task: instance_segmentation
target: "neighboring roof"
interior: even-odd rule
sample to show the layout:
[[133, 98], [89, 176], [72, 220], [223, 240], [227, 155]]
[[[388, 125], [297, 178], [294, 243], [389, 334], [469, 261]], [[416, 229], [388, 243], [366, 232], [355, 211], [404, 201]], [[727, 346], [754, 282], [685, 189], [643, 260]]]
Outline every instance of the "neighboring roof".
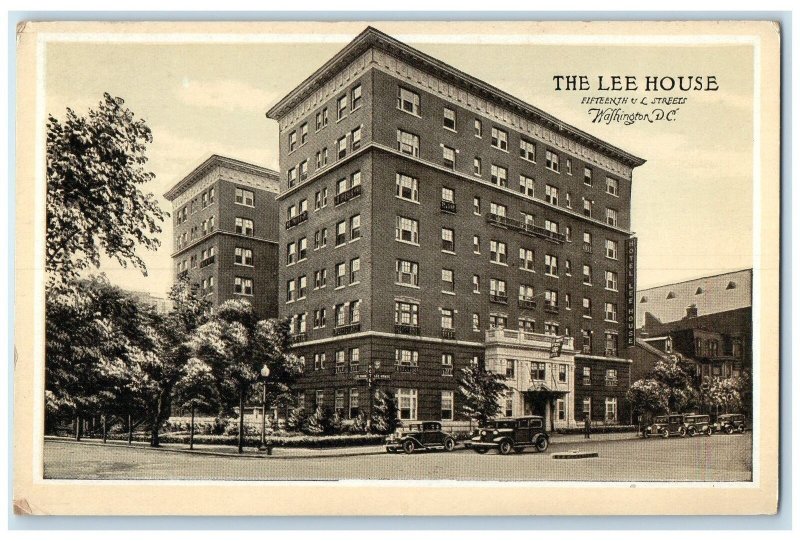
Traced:
[[662, 323], [668, 323], [681, 320], [686, 316], [688, 306], [695, 305], [697, 309], [697, 316], [702, 316], [750, 307], [752, 303], [752, 269], [745, 269], [644, 289], [638, 290], [635, 297], [637, 316], [637, 328], [644, 326], [646, 313], [650, 314]]
[[213, 154], [206, 159], [178, 181], [174, 186], [164, 193], [164, 196], [167, 200], [172, 201], [191, 186], [211, 168], [217, 166], [221, 166], [246, 173], [258, 175], [270, 178], [278, 181], [280, 177], [279, 172], [253, 164], [228, 157]]
[[467, 74], [400, 41], [368, 25], [365, 30], [321, 67], [268, 110], [266, 114], [268, 118], [279, 120], [291, 109], [322, 86], [362, 53], [371, 47], [376, 47], [407, 61], [416, 67], [431, 72], [448, 79], [462, 87], [478, 93], [491, 100], [537, 121], [563, 135], [567, 135], [588, 146], [618, 160], [631, 167], [638, 167], [646, 161], [562, 121], [551, 115], [481, 80]]
[[652, 354], [665, 359], [669, 359], [669, 354], [665, 353], [666, 352], [660, 350], [649, 344], [644, 340], [640, 338], [636, 338], [636, 345], [646, 351]]

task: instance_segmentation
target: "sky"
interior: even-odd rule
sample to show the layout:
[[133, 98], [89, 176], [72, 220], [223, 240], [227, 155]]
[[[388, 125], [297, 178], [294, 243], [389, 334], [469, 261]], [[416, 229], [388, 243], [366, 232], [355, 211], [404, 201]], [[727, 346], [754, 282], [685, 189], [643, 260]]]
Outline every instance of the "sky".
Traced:
[[[742, 45], [673, 46], [633, 45], [619, 46], [478, 43], [478, 36], [470, 43], [414, 42], [412, 26], [373, 23], [376, 27], [453, 66], [507, 92], [599, 138], [647, 160], [646, 164], [633, 171], [632, 228], [638, 238], [638, 286], [644, 288], [752, 266], [752, 143], [752, 49]], [[318, 28], [331, 34], [315, 42], [273, 43], [48, 43], [45, 59], [46, 112], [62, 119], [67, 106], [81, 114], [101, 101], [104, 91], [123, 98], [129, 108], [152, 128], [154, 141], [147, 152], [155, 180], [142, 188], [157, 195], [164, 209], [172, 210], [162, 194], [213, 152], [274, 169], [278, 168], [278, 123], [265, 117], [266, 110], [324, 63], [364, 28], [363, 23]], [[641, 83], [645, 76], [715, 75], [720, 86], [717, 92], [660, 93], [578, 92], [556, 91], [553, 75], [586, 74], [594, 87], [599, 75], [635, 75]], [[641, 123], [630, 125], [592, 123], [584, 96], [687, 96], [673, 122]], [[164, 296], [172, 283], [172, 225], [169, 219], [163, 224], [162, 247], [154, 252], [141, 251], [149, 276], [106, 259], [99, 270], [120, 286]], [[454, 32], [451, 22], [427, 27], [443, 35]]]

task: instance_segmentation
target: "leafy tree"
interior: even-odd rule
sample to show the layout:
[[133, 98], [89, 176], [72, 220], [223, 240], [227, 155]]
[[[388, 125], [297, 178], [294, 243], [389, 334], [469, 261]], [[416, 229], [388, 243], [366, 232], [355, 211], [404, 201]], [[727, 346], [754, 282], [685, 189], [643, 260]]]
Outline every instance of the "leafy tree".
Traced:
[[632, 412], [635, 418], [642, 414], [645, 418], [668, 411], [668, 389], [660, 382], [653, 379], [642, 379], [633, 383], [626, 394], [626, 398], [631, 405]]
[[665, 387], [668, 410], [672, 412], [680, 412], [697, 401], [697, 394], [692, 384], [692, 378], [683, 367], [678, 359], [673, 357], [669, 360], [659, 360], [655, 365], [652, 372], [652, 379], [662, 384]]
[[460, 410], [465, 416], [477, 421], [481, 427], [490, 419], [498, 415], [501, 408], [500, 399], [508, 390], [504, 375], [486, 371], [484, 365], [473, 363], [459, 371], [457, 391], [459, 399]]
[[244, 408], [247, 399], [251, 394], [257, 381], [262, 367], [266, 365], [271, 372], [266, 381], [268, 400], [288, 392], [290, 386], [299, 375], [302, 367], [298, 358], [290, 353], [289, 321], [258, 320], [250, 303], [243, 300], [229, 300], [222, 304], [211, 318], [197, 329], [192, 338], [191, 345], [192, 353], [207, 362], [212, 370], [223, 406], [229, 409], [238, 406], [239, 418], [239, 434], [238, 443], [239, 453], [243, 452], [244, 434]]
[[744, 375], [725, 378], [716, 377], [712, 378], [706, 378], [701, 385], [699, 391], [701, 402], [708, 412], [737, 412], [742, 410], [749, 387], [749, 380], [747, 374]]
[[386, 434], [394, 432], [401, 423], [399, 419], [397, 403], [395, 398], [390, 391], [386, 390], [376, 389], [374, 395], [370, 428], [373, 433]]
[[47, 209], [46, 264], [49, 285], [63, 285], [91, 266], [99, 267], [101, 253], [117, 260], [123, 267], [132, 264], [146, 274], [145, 264], [137, 253], [138, 246], [154, 251], [159, 245], [160, 224], [167, 214], [161, 210], [153, 193], [144, 194], [139, 187], [153, 180], [154, 174], [146, 170], [146, 146], [153, 141], [151, 131], [143, 119], [135, 119], [133, 113], [125, 107], [122, 99], [105, 93], [96, 109], [90, 109], [86, 116], [79, 116], [69, 107], [63, 122], [51, 115], [47, 119], [46, 161], [47, 173]]
[[313, 412], [304, 419], [302, 426], [302, 430], [305, 434], [314, 435], [322, 435], [326, 430], [326, 423], [325, 412], [321, 406], [317, 406]]
[[184, 367], [183, 372], [174, 389], [174, 398], [182, 408], [190, 408], [191, 414], [190, 437], [190, 449], [193, 449], [194, 437], [194, 426], [195, 412], [210, 413], [219, 409], [219, 399], [211, 367], [200, 359], [192, 358]]

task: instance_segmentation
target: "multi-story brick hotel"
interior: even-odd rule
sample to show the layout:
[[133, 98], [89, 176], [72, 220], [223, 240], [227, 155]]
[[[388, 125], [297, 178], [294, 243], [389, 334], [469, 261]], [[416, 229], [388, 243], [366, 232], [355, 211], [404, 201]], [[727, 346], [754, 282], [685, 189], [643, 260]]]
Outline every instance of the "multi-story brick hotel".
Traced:
[[277, 172], [230, 158], [213, 155], [180, 180], [163, 196], [173, 203], [173, 220], [175, 244], [172, 256], [176, 278], [188, 274], [199, 287], [199, 292], [216, 306], [231, 298], [243, 298], [249, 300], [260, 317], [277, 317], [278, 245], [278, 224], [276, 195], [278, 191], [279, 177]]
[[279, 311], [293, 318], [297, 354], [304, 356], [306, 369], [299, 389], [306, 407], [325, 405], [351, 417], [368, 406], [367, 379], [396, 393], [401, 419], [458, 419], [457, 377], [459, 370], [475, 360], [507, 375], [511, 391], [503, 404], [505, 415], [544, 414], [559, 427], [580, 422], [589, 411], [595, 421], [628, 422], [622, 408], [631, 365], [623, 353], [636, 319], [628, 312], [635, 286], [625, 254], [636, 254], [630, 231], [631, 170], [645, 161], [579, 130], [538, 109], [370, 27], [266, 113], [279, 122], [281, 183], [278, 202], [285, 221], [280, 230]]

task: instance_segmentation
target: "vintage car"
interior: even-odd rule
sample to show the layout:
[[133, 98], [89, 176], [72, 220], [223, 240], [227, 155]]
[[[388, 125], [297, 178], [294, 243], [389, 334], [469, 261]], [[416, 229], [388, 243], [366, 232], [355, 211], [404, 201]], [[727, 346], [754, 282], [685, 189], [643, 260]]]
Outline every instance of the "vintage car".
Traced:
[[450, 434], [443, 431], [441, 423], [437, 421], [426, 421], [428, 422], [413, 423], [409, 425], [407, 429], [401, 427], [397, 431], [386, 438], [385, 446], [387, 452], [392, 453], [397, 452], [401, 450], [407, 453], [411, 453], [416, 450], [431, 449], [442, 449], [449, 452], [455, 448], [455, 438]]
[[719, 432], [724, 432], [727, 434], [732, 434], [735, 432], [743, 433], [745, 430], [745, 416], [742, 414], [723, 414], [718, 416], [715, 425], [715, 430]]
[[687, 430], [684, 421], [684, 416], [681, 414], [669, 414], [655, 417], [650, 425], [646, 427], [643, 433], [645, 438], [652, 436], [660, 436], [667, 439], [670, 435], [677, 435], [683, 437], [687, 436]]
[[713, 432], [709, 415], [693, 414], [684, 415], [684, 422], [686, 429], [686, 434], [690, 437], [697, 435], [704, 435], [711, 436]]
[[532, 447], [538, 452], [544, 452], [548, 447], [550, 437], [544, 427], [544, 418], [540, 416], [527, 416], [516, 418], [504, 418], [491, 420], [483, 427], [476, 430], [472, 438], [465, 442], [465, 447], [471, 448], [481, 455], [491, 449], [497, 449], [500, 454], [507, 455], [513, 450], [518, 453], [523, 452], [525, 448]]

